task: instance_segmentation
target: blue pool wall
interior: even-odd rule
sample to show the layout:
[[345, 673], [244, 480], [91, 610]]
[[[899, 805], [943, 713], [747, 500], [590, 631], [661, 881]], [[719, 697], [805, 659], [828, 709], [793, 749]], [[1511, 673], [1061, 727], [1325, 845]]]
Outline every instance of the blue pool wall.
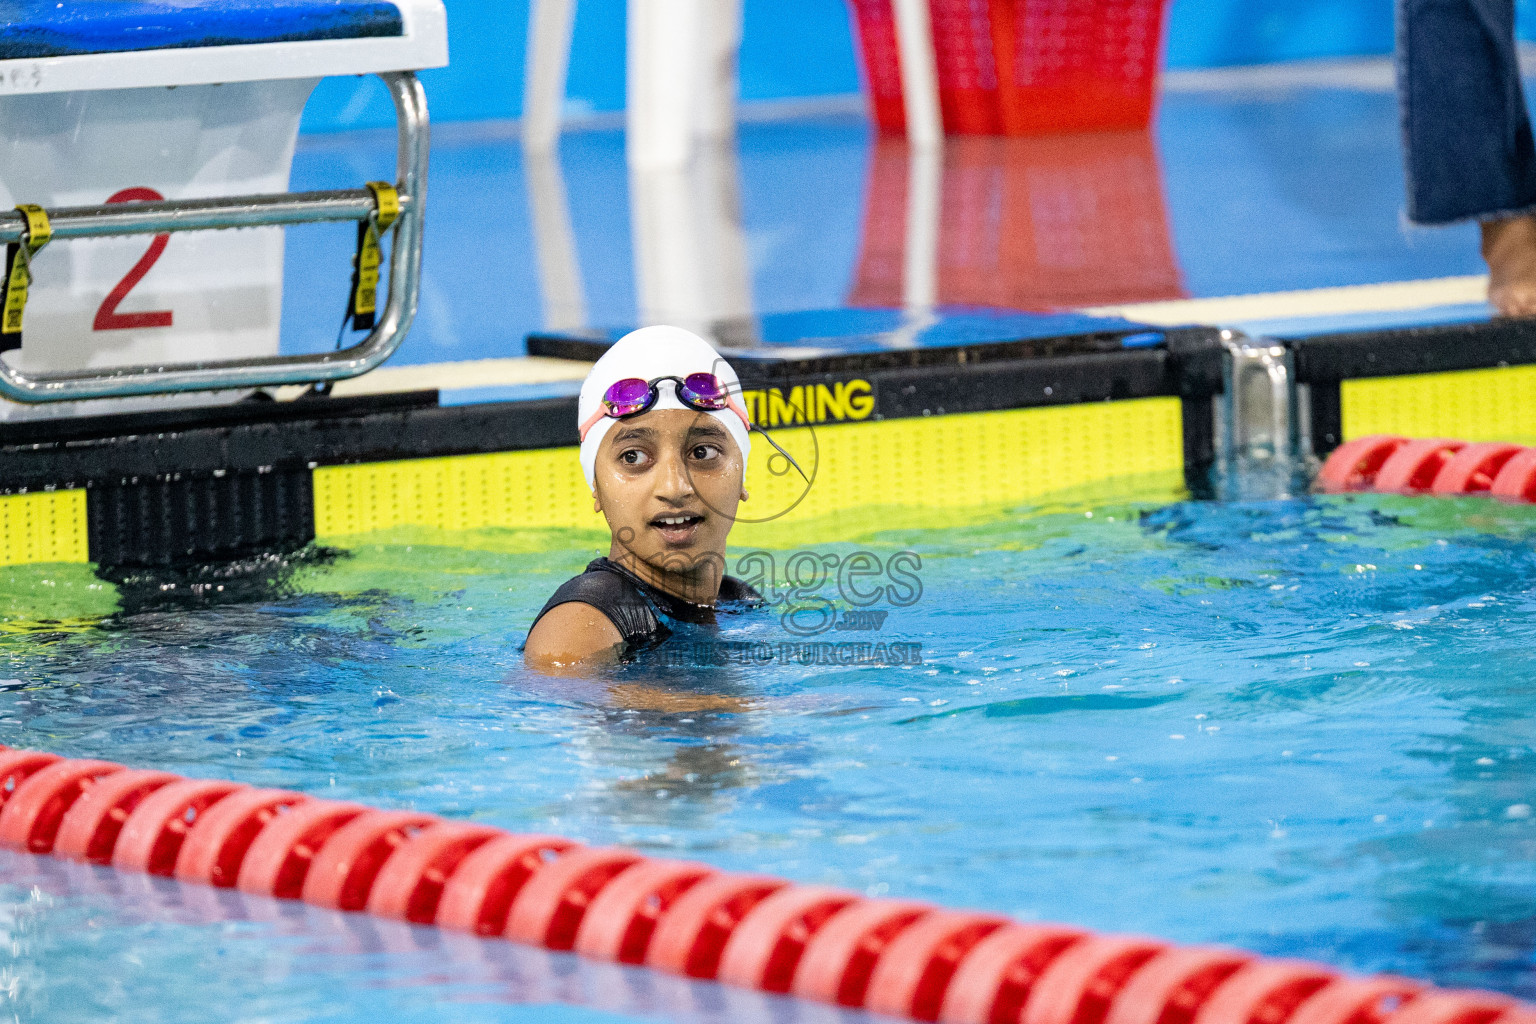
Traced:
[[[1167, 63], [1170, 68], [1189, 69], [1389, 53], [1393, 42], [1393, 0], [1172, 0], [1168, 26]], [[847, 95], [859, 91], [859, 73], [845, 0], [744, 0], [744, 39], [741, 57], [741, 92], [747, 101]], [[447, 0], [452, 66], [424, 73], [435, 121], [466, 121], [520, 117], [529, 0]], [[572, 113], [620, 111], [624, 103], [624, 0], [578, 0], [567, 107]], [[323, 82], [306, 111], [304, 130], [314, 132], [383, 127], [393, 123], [393, 112], [384, 90], [371, 80], [348, 78]], [[1517, 0], [1522, 39], [1536, 40], [1536, 0]]]

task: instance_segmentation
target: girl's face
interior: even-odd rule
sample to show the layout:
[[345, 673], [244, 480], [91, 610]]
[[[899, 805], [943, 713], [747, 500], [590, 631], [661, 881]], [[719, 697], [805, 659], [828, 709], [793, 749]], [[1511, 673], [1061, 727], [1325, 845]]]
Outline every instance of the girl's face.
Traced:
[[604, 438], [596, 460], [594, 487], [597, 508], [604, 514], [614, 538], [610, 557], [647, 577], [638, 562], [666, 576], [685, 576], [697, 586], [719, 585], [728, 533], [734, 523], [738, 502], [745, 500], [743, 459], [732, 437], [712, 416], [689, 410], [655, 410], [619, 421]]

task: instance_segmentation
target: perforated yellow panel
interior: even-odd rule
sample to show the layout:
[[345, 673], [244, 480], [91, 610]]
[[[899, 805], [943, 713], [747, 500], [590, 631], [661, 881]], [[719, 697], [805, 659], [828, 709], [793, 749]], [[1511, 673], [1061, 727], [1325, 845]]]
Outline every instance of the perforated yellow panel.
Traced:
[[[1027, 499], [1106, 479], [1180, 470], [1182, 466], [1181, 411], [1177, 398], [1139, 400], [842, 424], [774, 431], [774, 436], [808, 471], [815, 467], [815, 483], [801, 503], [777, 523], [803, 522], [836, 512], [873, 506], [952, 509]], [[407, 526], [471, 529], [497, 526], [601, 528], [573, 448], [328, 467], [314, 471], [316, 532], [321, 539]], [[788, 507], [805, 487], [799, 476], [785, 468], [767, 443], [755, 436], [747, 486], [752, 499], [740, 509], [744, 519], [765, 517]], [[757, 528], [743, 522], [732, 541], [750, 543]]]
[[1377, 433], [1397, 433], [1412, 437], [1442, 436], [1471, 441], [1497, 441], [1536, 443], [1536, 366], [1517, 366], [1443, 373], [1342, 381], [1341, 387], [1342, 428], [1345, 440]]
[[[1181, 407], [1177, 399], [1149, 399], [821, 426], [813, 432], [803, 428], [775, 431], [774, 437], [808, 469], [817, 464], [815, 483], [792, 515], [808, 517], [869, 505], [898, 505], [934, 508], [953, 508], [1034, 497], [1097, 480], [1182, 467]], [[783, 468], [767, 444], [755, 438], [747, 488], [753, 496], [743, 514], [782, 509], [805, 489], [802, 479], [792, 471], [774, 476], [769, 467]]]
[[320, 538], [351, 535], [409, 525], [456, 529], [471, 529], [495, 526], [540, 527], [603, 527], [602, 518], [596, 514], [573, 448], [407, 460], [320, 468], [314, 471], [315, 534]]
[[60, 491], [40, 492], [0, 497], [0, 565], [59, 562], [84, 563], [89, 561], [86, 507], [86, 493], [82, 488]]

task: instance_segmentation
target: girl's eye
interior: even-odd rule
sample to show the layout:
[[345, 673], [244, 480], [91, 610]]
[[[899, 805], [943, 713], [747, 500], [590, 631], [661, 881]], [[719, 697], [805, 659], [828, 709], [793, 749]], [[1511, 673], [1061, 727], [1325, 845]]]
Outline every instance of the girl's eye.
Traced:
[[644, 465], [647, 460], [646, 454], [643, 450], [636, 448], [632, 448], [621, 452], [618, 457], [622, 464], [633, 467]]
[[707, 444], [695, 445], [690, 453], [692, 458], [698, 461], [708, 461], [719, 457], [722, 453], [721, 449], [716, 446]]

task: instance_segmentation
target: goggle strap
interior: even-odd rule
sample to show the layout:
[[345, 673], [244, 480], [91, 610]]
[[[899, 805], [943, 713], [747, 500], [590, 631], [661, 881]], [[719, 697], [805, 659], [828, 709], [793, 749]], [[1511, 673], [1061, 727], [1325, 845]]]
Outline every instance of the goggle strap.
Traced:
[[746, 409], [743, 406], [734, 396], [727, 394], [727, 408], [738, 416], [750, 432], [753, 427]]
[[609, 415], [606, 405], [600, 403], [598, 410], [591, 415], [585, 422], [581, 424], [579, 431], [579, 441], [584, 442], [586, 437], [594, 426], [604, 418]]

